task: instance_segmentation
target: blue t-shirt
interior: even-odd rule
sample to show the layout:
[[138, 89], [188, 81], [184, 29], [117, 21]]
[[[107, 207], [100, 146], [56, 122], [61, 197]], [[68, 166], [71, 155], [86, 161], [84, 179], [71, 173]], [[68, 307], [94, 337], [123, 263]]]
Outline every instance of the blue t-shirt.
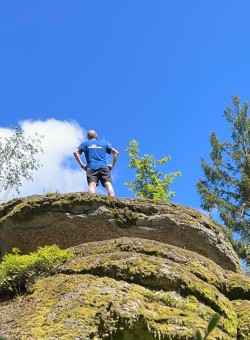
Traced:
[[106, 153], [111, 154], [111, 150], [112, 150], [111, 146], [105, 142], [99, 141], [94, 139], [92, 140], [88, 140], [81, 144], [78, 148], [80, 152], [84, 152], [87, 164], [88, 169], [94, 169], [107, 168], [106, 157]]

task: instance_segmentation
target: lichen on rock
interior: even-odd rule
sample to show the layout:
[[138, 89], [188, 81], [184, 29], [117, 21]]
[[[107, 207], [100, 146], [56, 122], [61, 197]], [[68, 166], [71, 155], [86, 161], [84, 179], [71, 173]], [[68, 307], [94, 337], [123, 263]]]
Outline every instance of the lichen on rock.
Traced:
[[[142, 339], [194, 339], [195, 330], [199, 329], [204, 332], [208, 321], [215, 312], [220, 314], [221, 318], [217, 328], [213, 332], [213, 339], [237, 339], [237, 334], [248, 334], [246, 322], [238, 319], [242, 312], [239, 306], [239, 300], [232, 301], [225, 295], [223, 290], [225, 286], [229, 289], [227, 283], [232, 272], [224, 271], [211, 261], [198, 254], [177, 247], [143, 239], [120, 238], [118, 239], [84, 244], [71, 248], [74, 253], [74, 257], [61, 266], [53, 276], [38, 278], [27, 294], [2, 306], [2, 311], [8, 315], [12, 312], [13, 321], [10, 329], [3, 334], [15, 339], [67, 339], [69, 335], [71, 339]], [[18, 304], [27, 308], [18, 309]], [[197, 268], [202, 269], [198, 273]]]
[[61, 248], [66, 248], [83, 243], [125, 237], [136, 237], [154, 240], [164, 243], [170, 244], [193, 251], [208, 257], [223, 268], [241, 273], [242, 271], [239, 261], [230, 243], [222, 229], [197, 210], [174, 203], [149, 200], [145, 199], [136, 199], [116, 198], [99, 195], [92, 195], [85, 193], [57, 194], [31, 196], [23, 199], [14, 200], [0, 206], [0, 258], [6, 252], [10, 252], [13, 247], [18, 247], [23, 254], [36, 250], [38, 246], [57, 244]]
[[213, 331], [211, 339], [250, 339], [250, 279], [243, 274], [238, 258], [222, 230], [204, 215], [193, 209], [173, 203], [144, 200], [119, 199], [81, 193], [64, 194], [55, 194], [40, 196], [33, 196], [8, 202], [0, 207], [0, 245], [2, 255], [14, 246], [19, 248], [24, 255], [40, 246], [55, 244], [73, 251], [73, 257], [61, 266], [48, 277], [39, 276], [27, 289], [24, 295], [8, 298], [0, 295], [0, 334], [10, 339], [35, 340], [73, 339], [143, 340], [163, 339], [184, 340], [193, 340], [197, 329], [204, 333], [210, 318], [217, 312], [220, 316], [220, 321]]

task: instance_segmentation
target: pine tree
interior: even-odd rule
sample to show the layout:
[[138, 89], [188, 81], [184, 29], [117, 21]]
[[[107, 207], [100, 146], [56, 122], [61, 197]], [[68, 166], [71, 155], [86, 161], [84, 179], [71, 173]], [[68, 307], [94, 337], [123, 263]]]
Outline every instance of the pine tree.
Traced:
[[248, 112], [249, 104], [246, 102], [242, 105], [239, 96], [232, 96], [233, 107], [225, 106], [224, 115], [231, 128], [231, 136], [230, 141], [222, 142], [218, 139], [215, 132], [211, 132], [210, 141], [212, 149], [210, 153], [211, 162], [209, 163], [202, 158], [201, 165], [205, 179], [200, 179], [197, 184], [197, 188], [202, 200], [201, 207], [205, 210], [211, 213], [216, 212], [219, 216], [225, 226], [240, 237], [239, 241], [234, 243], [240, 256], [250, 263], [250, 167], [250, 121]]

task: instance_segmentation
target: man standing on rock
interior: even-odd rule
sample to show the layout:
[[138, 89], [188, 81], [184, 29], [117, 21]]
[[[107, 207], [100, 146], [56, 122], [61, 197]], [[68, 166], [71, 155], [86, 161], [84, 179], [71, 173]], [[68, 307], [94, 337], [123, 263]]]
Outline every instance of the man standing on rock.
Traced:
[[[118, 151], [105, 142], [97, 140], [98, 138], [97, 133], [93, 130], [89, 130], [87, 134], [87, 141], [83, 142], [73, 153], [76, 160], [78, 162], [82, 169], [86, 171], [87, 176], [88, 188], [89, 186], [88, 193], [95, 193], [100, 180], [102, 186], [106, 188], [109, 196], [115, 196], [114, 190], [112, 184], [112, 178], [110, 172], [113, 169], [118, 157], [119, 153]], [[113, 154], [113, 158], [111, 164], [107, 166], [106, 157], [106, 153]], [[85, 166], [82, 162], [80, 156], [83, 152], [86, 159], [87, 164]]]

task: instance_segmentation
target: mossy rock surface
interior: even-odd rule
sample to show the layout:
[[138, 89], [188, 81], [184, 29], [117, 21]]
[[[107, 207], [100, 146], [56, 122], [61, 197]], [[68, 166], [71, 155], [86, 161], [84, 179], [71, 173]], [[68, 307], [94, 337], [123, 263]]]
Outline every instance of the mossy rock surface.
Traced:
[[134, 238], [121, 238], [119, 239], [88, 243], [73, 247], [74, 257], [59, 268], [57, 273], [49, 277], [39, 277], [26, 294], [11, 300], [1, 302], [0, 323], [0, 333], [10, 339], [106, 339], [123, 340], [180, 339], [194, 339], [195, 330], [199, 329], [203, 334], [212, 315], [218, 313], [221, 317], [218, 325], [213, 331], [210, 339], [248, 339], [250, 319], [248, 312], [244, 314], [244, 310], [250, 310], [249, 300], [241, 297], [241, 292], [246, 292], [249, 286], [249, 279], [242, 274], [236, 274], [243, 287], [238, 283], [238, 297], [236, 301], [231, 297], [230, 286], [234, 290], [235, 273], [224, 270], [212, 261], [196, 253], [159, 242]]
[[[197, 327], [204, 330], [208, 319], [213, 313], [212, 309], [202, 304], [193, 297], [183, 297], [175, 292], [153, 291], [135, 284], [119, 281], [109, 278], [101, 278], [90, 275], [69, 275], [62, 274], [52, 277], [39, 279], [33, 287], [34, 291], [30, 296], [20, 298], [17, 304], [29, 304], [29, 308], [18, 315], [10, 333], [11, 339], [130, 339], [158, 339], [193, 339]], [[231, 339], [230, 335], [222, 331], [223, 324], [214, 333], [215, 339]]]
[[23, 199], [15, 199], [5, 204], [0, 205], [0, 257], [15, 247], [19, 248], [23, 254], [36, 250], [40, 246], [56, 244], [63, 249], [84, 243], [113, 239], [121, 237], [135, 237], [153, 240], [163, 243], [170, 244], [196, 252], [205, 256], [225, 269], [240, 273], [242, 272], [239, 260], [222, 228], [214, 223], [201, 212], [182, 205], [165, 201], [157, 201], [146, 199], [140, 199], [114, 198], [103, 195], [92, 195], [85, 193], [71, 193], [67, 194], [55, 194], [31, 196]]
[[246, 339], [250, 339], [250, 301], [246, 300], [236, 300], [232, 302], [235, 308], [238, 319], [238, 330], [237, 339], [239, 340]]

